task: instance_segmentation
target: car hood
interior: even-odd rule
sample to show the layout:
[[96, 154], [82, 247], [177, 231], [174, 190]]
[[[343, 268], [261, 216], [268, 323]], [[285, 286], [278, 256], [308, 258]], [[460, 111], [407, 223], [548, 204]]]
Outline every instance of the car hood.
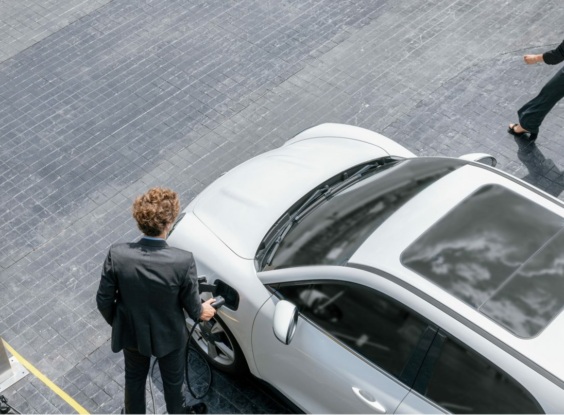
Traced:
[[356, 140], [334, 137], [311, 139], [293, 143], [260, 155], [236, 167], [218, 179], [202, 192], [193, 202], [193, 214], [197, 217], [221, 240], [235, 253], [242, 258], [251, 259], [255, 256], [258, 246], [270, 228], [283, 214], [287, 209], [309, 191], [329, 178], [350, 167], [372, 159], [389, 156], [384, 150], [373, 144]]

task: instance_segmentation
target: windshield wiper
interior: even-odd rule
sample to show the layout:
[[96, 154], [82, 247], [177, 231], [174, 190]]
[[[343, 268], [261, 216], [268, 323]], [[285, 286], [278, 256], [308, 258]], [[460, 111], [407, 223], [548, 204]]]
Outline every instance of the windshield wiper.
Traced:
[[295, 222], [291, 221], [288, 221], [283, 227], [280, 231], [275, 239], [271, 245], [269, 254], [266, 260], [265, 266], [271, 265], [274, 256], [280, 244], [287, 234]]
[[266, 265], [270, 265], [275, 254], [280, 244], [294, 224], [299, 221], [304, 213], [311, 208], [329, 191], [330, 187], [326, 185], [317, 189], [316, 189], [304, 203], [294, 212], [289, 217], [286, 224], [278, 231], [276, 236], [270, 247], [270, 251], [266, 261]]
[[338, 193], [345, 188], [360, 180], [363, 176], [374, 171], [397, 163], [400, 160], [389, 157], [387, 158], [378, 160], [378, 161], [365, 165], [355, 172], [350, 176], [346, 178], [341, 182], [331, 187], [330, 191], [326, 195], [327, 198], [333, 197], [334, 195]]
[[367, 172], [375, 167], [379, 167], [381, 165], [377, 163], [372, 163], [374, 164], [369, 164], [364, 166], [356, 172], [338, 184], [333, 186], [331, 190], [327, 196], [332, 196], [339, 192], [344, 188], [355, 182], [363, 176]]
[[293, 223], [299, 221], [305, 212], [313, 206], [320, 200], [321, 200], [321, 196], [325, 196], [330, 189], [329, 184], [315, 190], [312, 194], [291, 216], [289, 220]]

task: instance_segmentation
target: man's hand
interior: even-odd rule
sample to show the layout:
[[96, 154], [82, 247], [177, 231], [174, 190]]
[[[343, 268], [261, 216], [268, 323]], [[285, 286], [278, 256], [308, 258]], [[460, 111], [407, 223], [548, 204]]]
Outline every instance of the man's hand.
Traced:
[[542, 62], [544, 62], [542, 54], [531, 54], [527, 55], [524, 55], [524, 60], [526, 64], [532, 64]]
[[207, 321], [209, 320], [215, 315], [216, 311], [211, 305], [215, 302], [215, 298], [211, 298], [202, 304], [202, 309], [200, 319], [203, 321]]

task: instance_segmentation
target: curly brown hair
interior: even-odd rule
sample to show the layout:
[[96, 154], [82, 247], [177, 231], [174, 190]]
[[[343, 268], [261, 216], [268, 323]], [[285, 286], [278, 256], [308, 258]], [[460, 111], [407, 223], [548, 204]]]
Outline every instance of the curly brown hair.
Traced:
[[172, 190], [165, 188], [155, 187], [150, 189], [144, 194], [136, 198], [133, 204], [132, 209], [133, 216], [137, 223], [139, 229], [147, 236], [160, 236], [166, 227], [166, 226], [174, 222], [180, 210], [180, 204], [178, 194]]

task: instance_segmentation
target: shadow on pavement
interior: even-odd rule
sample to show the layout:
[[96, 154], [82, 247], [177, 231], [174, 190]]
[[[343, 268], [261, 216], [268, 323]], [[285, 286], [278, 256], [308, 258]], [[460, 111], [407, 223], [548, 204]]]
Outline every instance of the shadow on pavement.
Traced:
[[529, 174], [521, 179], [541, 189], [555, 197], [559, 197], [564, 190], [564, 173], [551, 159], [547, 159], [534, 142], [529, 141], [528, 138], [514, 138], [518, 146], [518, 157], [529, 170]]

